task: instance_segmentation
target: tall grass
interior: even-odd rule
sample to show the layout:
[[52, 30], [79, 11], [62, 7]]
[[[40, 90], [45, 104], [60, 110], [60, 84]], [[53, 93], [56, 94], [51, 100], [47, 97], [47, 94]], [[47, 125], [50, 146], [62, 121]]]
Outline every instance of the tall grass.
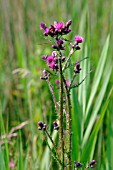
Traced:
[[[72, 26], [74, 31], [68, 38], [76, 34], [79, 34], [84, 37], [85, 42], [82, 48], [84, 53], [79, 53], [75, 56], [73, 56], [73, 60], [88, 57], [88, 59], [82, 62], [82, 73], [79, 79], [80, 82], [91, 69], [92, 71], [83, 83], [77, 90], [72, 90], [72, 100], [73, 104], [72, 111], [72, 118], [73, 122], [72, 126], [73, 134], [73, 160], [81, 161], [86, 163], [92, 159], [97, 160], [96, 169], [107, 170], [113, 169], [113, 163], [112, 159], [113, 155], [113, 128], [112, 124], [113, 116], [112, 106], [113, 94], [111, 90], [113, 82], [113, 75], [112, 71], [113, 53], [112, 45], [113, 39], [113, 26], [112, 22], [113, 18], [113, 4], [112, 0], [106, 1], [99, 0], [91, 1], [75, 0], [67, 1], [52, 1], [40, 0], [36, 1], [26, 0], [22, 1], [18, 0], [13, 1], [9, 0], [0, 0], [0, 136], [0, 170], [9, 170], [9, 163], [12, 159], [15, 163], [14, 169], [28, 169], [36, 170], [34, 169], [44, 170], [55, 169], [56, 165], [54, 159], [51, 159], [51, 154], [46, 146], [45, 136], [37, 131], [37, 123], [40, 119], [47, 123], [55, 141], [57, 135], [52, 132], [51, 123], [56, 117], [52, 104], [51, 96], [47, 87], [44, 83], [40, 81], [40, 77], [43, 66], [40, 56], [44, 54], [48, 54], [52, 51], [47, 44], [44, 44], [45, 40], [41, 35], [39, 28], [40, 21], [45, 21], [48, 25], [54, 21], [66, 21], [71, 18], [73, 22]], [[27, 120], [30, 122], [21, 129], [14, 132], [18, 135], [9, 139], [8, 141], [7, 136], [12, 128]], [[69, 74], [71, 78], [72, 73], [71, 69]]]

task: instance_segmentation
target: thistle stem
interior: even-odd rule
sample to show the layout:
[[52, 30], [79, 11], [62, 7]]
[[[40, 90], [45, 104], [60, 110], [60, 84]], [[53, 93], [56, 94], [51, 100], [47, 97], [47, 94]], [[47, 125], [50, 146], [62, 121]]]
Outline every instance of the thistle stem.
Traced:
[[[55, 144], [54, 143], [54, 142], [49, 134], [47, 130], [45, 132], [47, 136], [48, 136], [54, 147], [54, 151], [55, 151], [54, 155], [53, 155], [57, 162], [62, 166], [61, 160], [60, 160], [58, 155], [57, 154], [57, 149]], [[52, 153], [53, 154], [52, 150], [48, 142], [47, 143], [47, 144], [49, 148]]]
[[63, 128], [63, 77], [62, 66], [61, 55], [60, 53], [59, 62], [59, 66], [60, 80], [60, 97], [59, 95], [60, 99], [59, 98], [60, 102], [60, 106], [59, 121], [59, 136], [60, 140], [61, 154], [62, 168], [64, 170], [64, 143]]
[[73, 169], [72, 168], [72, 131], [71, 133], [72, 129], [72, 123], [71, 108], [70, 93], [70, 88], [69, 90], [66, 84], [65, 78], [63, 76], [63, 79], [66, 91], [67, 98], [67, 102], [68, 108], [67, 106], [68, 110], [68, 137], [69, 141], [68, 150], [69, 155], [68, 153], [69, 163], [69, 170]]
[[57, 149], [55, 144], [52, 138], [46, 129], [45, 132], [49, 138], [54, 147], [55, 151]]

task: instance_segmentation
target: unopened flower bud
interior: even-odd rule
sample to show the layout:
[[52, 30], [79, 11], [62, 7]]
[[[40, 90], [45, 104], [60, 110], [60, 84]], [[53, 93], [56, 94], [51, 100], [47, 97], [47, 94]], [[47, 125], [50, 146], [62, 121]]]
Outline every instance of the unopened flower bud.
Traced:
[[89, 163], [90, 168], [94, 168], [94, 166], [96, 162], [97, 161], [93, 160]]
[[75, 161], [74, 161], [75, 167], [78, 168], [82, 167], [84, 165], [79, 162]]
[[54, 130], [58, 130], [59, 128], [59, 124], [58, 126], [57, 122], [53, 122], [54, 128]]

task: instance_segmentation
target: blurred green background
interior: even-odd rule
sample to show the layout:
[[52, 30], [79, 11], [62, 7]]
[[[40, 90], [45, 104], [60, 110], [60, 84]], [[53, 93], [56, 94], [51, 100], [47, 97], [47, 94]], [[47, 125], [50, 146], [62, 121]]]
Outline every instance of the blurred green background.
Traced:
[[[72, 21], [72, 32], [69, 36], [70, 39], [79, 34], [84, 37], [84, 42], [86, 43], [88, 50], [87, 54], [90, 59], [91, 68], [93, 71], [90, 76], [90, 84], [92, 87], [92, 82], [102, 49], [109, 33], [110, 37], [109, 45], [106, 62], [110, 59], [112, 66], [113, 62], [113, 0], [96, 0], [92, 1], [76, 0], [51, 0], [53, 1], [45, 0], [0, 0], [0, 115], [0, 135], [8, 134], [12, 127], [14, 127], [27, 120], [30, 122], [19, 132], [17, 137], [12, 138], [9, 145], [5, 141], [5, 150], [3, 149], [1, 144], [0, 151], [1, 155], [0, 159], [4, 162], [1, 166], [3, 170], [9, 168], [8, 165], [11, 160], [14, 160], [16, 166], [12, 169], [31, 169], [35, 170], [36, 169], [43, 170], [56, 169], [49, 164], [50, 155], [47, 151], [45, 155], [45, 136], [37, 131], [37, 122], [42, 119], [50, 125], [50, 131], [52, 122], [57, 117], [54, 114], [54, 108], [49, 90], [45, 82], [41, 81], [40, 78], [45, 63], [41, 59], [41, 55], [50, 54], [52, 50], [51, 47], [51, 43], [44, 39], [39, 26], [41, 21], [45, 22], [48, 26], [55, 21], [60, 21], [67, 22], [70, 18]], [[112, 123], [113, 117], [113, 94], [111, 94], [106, 116], [105, 117], [99, 134], [101, 137], [97, 139], [101, 141], [96, 146], [100, 144], [101, 149], [100, 153], [96, 149], [95, 152], [95, 159], [97, 159], [97, 169], [106, 169], [110, 170], [113, 169], [113, 162], [111, 161], [113, 156], [113, 127]], [[101, 105], [102, 107], [105, 102], [113, 83], [113, 73], [111, 73]], [[102, 82], [101, 81], [97, 91], [98, 94], [101, 89]], [[100, 161], [104, 158], [104, 164]], [[102, 157], [98, 158], [99, 153]], [[74, 157], [80, 159], [81, 158], [78, 156]], [[45, 158], [46, 160], [44, 166], [43, 165]], [[94, 101], [97, 100], [95, 96]], [[83, 48], [85, 49], [85, 44]]]

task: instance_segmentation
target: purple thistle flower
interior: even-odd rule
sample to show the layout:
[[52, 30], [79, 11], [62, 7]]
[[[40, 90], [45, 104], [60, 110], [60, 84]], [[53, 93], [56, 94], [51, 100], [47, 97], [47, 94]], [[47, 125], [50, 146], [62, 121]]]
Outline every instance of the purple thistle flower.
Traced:
[[42, 30], [43, 28], [44, 32], [44, 35], [47, 36], [49, 35], [49, 28], [47, 28], [45, 23], [41, 22], [40, 25], [40, 29]]
[[46, 27], [46, 24], [42, 22], [40, 24], [40, 29], [42, 30], [43, 28], [44, 32], [44, 35], [47, 36], [48, 36], [48, 35], [52, 37], [61, 34], [59, 35], [63, 35], [68, 33], [72, 30], [68, 28], [70, 27], [68, 26], [70, 26], [72, 22], [70, 19], [66, 24], [66, 25], [62, 22], [56, 22], [55, 20], [54, 25], [51, 25], [50, 28]]
[[84, 41], [83, 37], [82, 37], [78, 35], [74, 37], [75, 40], [77, 44], [82, 43]]
[[58, 61], [56, 57], [57, 53], [54, 51], [53, 51], [51, 56], [47, 56], [46, 59], [46, 61], [50, 69], [53, 70], [58, 71], [58, 66], [57, 61]]
[[56, 22], [55, 20], [54, 25], [54, 27], [56, 31], [62, 31], [62, 30], [64, 27], [64, 23], [62, 22]]
[[44, 31], [44, 35], [47, 36], [49, 35], [49, 28], [45, 28]]
[[56, 71], [58, 70], [58, 65], [53, 61], [50, 65], [49, 63], [49, 68], [53, 70], [57, 70]]
[[49, 65], [50, 64], [54, 61], [54, 56], [47, 56], [46, 61]]
[[56, 84], [58, 84], [59, 86], [60, 82], [57, 78], [56, 80]]

